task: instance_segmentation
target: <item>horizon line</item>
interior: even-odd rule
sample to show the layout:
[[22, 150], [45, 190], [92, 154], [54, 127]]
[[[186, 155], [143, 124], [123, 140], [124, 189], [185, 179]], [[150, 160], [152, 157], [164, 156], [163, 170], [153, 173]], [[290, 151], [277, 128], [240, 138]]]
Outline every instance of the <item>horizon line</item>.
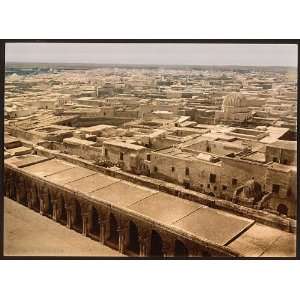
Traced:
[[12, 64], [12, 63], [19, 64], [23, 63], [24, 64], [79, 64], [100, 65], [110, 65], [131, 66], [189, 66], [193, 67], [194, 66], [213, 67], [217, 66], [218, 67], [262, 67], [260, 68], [267, 67], [277, 67], [296, 68], [297, 70], [298, 66], [296, 65], [253, 65], [231, 64], [215, 64], [217, 65], [209, 64], [170, 64], [148, 63], [112, 63], [90, 62], [45, 62], [39, 61], [41, 62], [35, 61], [5, 61], [5, 64], [9, 63]]

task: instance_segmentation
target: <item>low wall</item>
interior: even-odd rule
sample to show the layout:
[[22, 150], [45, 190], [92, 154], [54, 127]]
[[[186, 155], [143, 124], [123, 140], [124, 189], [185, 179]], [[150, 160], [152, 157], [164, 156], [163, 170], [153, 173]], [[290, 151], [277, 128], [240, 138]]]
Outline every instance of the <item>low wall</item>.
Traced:
[[143, 186], [157, 190], [205, 205], [213, 208], [217, 208], [223, 210], [245, 217], [250, 218], [260, 223], [289, 232], [296, 233], [296, 220], [275, 215], [262, 210], [258, 210], [238, 205], [226, 200], [224, 200], [213, 197], [197, 192], [189, 190], [177, 185], [165, 182], [161, 180], [132, 174], [119, 170], [111, 169], [95, 165], [95, 164], [89, 161], [65, 154], [49, 150], [39, 146], [35, 148], [38, 154], [47, 157], [54, 157], [92, 170], [100, 172], [113, 177], [131, 182]]

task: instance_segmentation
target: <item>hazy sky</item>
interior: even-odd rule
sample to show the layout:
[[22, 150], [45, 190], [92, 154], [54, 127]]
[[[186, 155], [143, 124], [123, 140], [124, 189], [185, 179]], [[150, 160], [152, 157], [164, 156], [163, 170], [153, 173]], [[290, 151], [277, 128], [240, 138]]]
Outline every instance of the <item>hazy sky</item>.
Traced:
[[297, 66], [297, 45], [263, 44], [103, 44], [99, 43], [95, 44], [55, 43], [8, 43], [6, 46], [6, 62], [62, 62], [66, 63], [75, 62], [89, 63], [142, 64], [170, 64], [203, 65], [228, 65], [271, 66]]

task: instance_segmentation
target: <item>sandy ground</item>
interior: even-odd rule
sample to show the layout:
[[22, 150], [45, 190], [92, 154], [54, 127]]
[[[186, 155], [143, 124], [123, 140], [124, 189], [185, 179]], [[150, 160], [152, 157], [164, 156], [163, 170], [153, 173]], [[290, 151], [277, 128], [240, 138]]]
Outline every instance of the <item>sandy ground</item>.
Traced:
[[5, 197], [4, 206], [4, 255], [9, 256], [95, 256], [122, 256], [122, 254], [103, 245], [98, 242], [86, 237], [55, 222]]

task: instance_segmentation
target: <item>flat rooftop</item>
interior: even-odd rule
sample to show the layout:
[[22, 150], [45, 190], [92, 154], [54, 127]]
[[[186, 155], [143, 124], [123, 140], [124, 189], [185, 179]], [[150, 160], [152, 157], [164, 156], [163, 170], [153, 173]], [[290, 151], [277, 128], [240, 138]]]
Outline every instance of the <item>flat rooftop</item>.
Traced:
[[[148, 188], [144, 187], [118, 179], [65, 162], [57, 159], [53, 159], [42, 161], [33, 156], [32, 161], [36, 160], [36, 163], [28, 166], [17, 165], [12, 158], [5, 160], [5, 164], [10, 162], [10, 165], [21, 168], [27, 173], [51, 182], [55, 182], [58, 186], [65, 187], [81, 194], [88, 196], [92, 201], [108, 204], [114, 207], [128, 210], [136, 214], [168, 227], [191, 234], [200, 240], [209, 241], [224, 246], [228, 245], [233, 249], [237, 249], [241, 248], [244, 255], [249, 256], [257, 254], [250, 249], [247, 253], [247, 247], [243, 245], [245, 239], [247, 240], [247, 232], [255, 225], [254, 221], [248, 218], [241, 217], [217, 209], [213, 209], [194, 202], [190, 201]], [[279, 230], [277, 230], [278, 235], [282, 238], [281, 243], [277, 242], [276, 247], [281, 248], [272, 250], [272, 245], [269, 245], [269, 232], [274, 230], [264, 225], [259, 225], [266, 233], [262, 230], [259, 237], [259, 242], [272, 253], [278, 251], [283, 254], [286, 246], [290, 250], [291, 240], [295, 241], [295, 235]], [[296, 255], [289, 250], [287, 254], [288, 255]]]
[[273, 143], [267, 146], [269, 146], [270, 147], [282, 149], [286, 150], [295, 151], [297, 150], [297, 141], [290, 141], [278, 140]]
[[14, 156], [7, 159], [5, 161], [6, 164], [21, 168], [27, 166], [40, 162], [49, 160], [48, 159], [48, 158], [36, 155], [30, 154], [28, 155]]
[[137, 151], [141, 150], [146, 149], [145, 147], [129, 143], [124, 142], [117, 140], [107, 140], [103, 142], [103, 145], [109, 145], [118, 147], [132, 150]]
[[95, 142], [87, 140], [81, 139], [75, 137], [72, 137], [68, 138], [64, 138], [63, 141], [64, 143], [72, 145], [79, 145], [92, 146], [96, 144]]
[[97, 125], [89, 127], [84, 127], [80, 128], [81, 131], [88, 132], [99, 132], [106, 129], [111, 129], [116, 128], [116, 126], [100, 124], [101, 125]]

